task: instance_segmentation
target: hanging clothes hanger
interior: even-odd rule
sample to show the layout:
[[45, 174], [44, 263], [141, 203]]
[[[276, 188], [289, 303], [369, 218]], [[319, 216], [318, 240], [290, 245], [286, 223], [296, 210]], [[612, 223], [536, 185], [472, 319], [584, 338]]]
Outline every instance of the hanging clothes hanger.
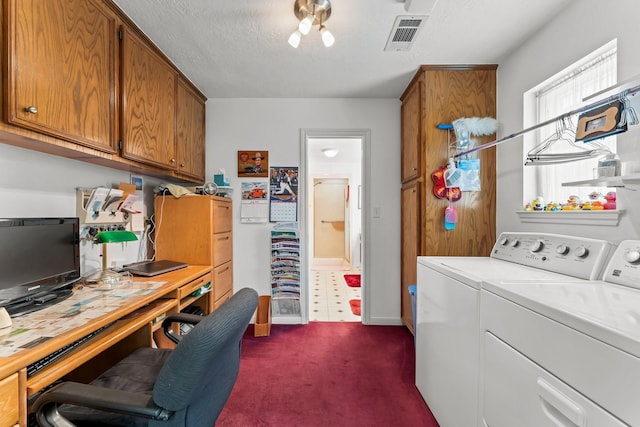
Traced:
[[[580, 143], [575, 140], [576, 136], [575, 129], [571, 117], [562, 117], [556, 120], [556, 130], [547, 138], [528, 152], [525, 165], [542, 165], [566, 163], [597, 157], [611, 153], [611, 151], [597, 140], [590, 141], [585, 143]], [[571, 149], [570, 151], [550, 153], [546, 151], [561, 144]]]

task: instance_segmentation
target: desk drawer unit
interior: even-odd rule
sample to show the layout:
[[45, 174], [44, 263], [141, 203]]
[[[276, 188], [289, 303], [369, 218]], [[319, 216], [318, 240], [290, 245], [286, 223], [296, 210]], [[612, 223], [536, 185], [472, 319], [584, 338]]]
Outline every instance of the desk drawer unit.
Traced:
[[18, 402], [19, 401], [18, 374], [16, 373], [0, 380], [0, 427], [6, 427], [16, 425], [18, 424], [19, 417]]
[[215, 309], [220, 303], [221, 298], [230, 296], [233, 291], [233, 231], [233, 216], [231, 199], [222, 197], [199, 195], [186, 195], [177, 199], [171, 196], [159, 195], [155, 201], [155, 214], [158, 224], [156, 248], [156, 258], [161, 259], [170, 259], [195, 264], [210, 265], [214, 267], [213, 288], [213, 293], [209, 301], [209, 311]]

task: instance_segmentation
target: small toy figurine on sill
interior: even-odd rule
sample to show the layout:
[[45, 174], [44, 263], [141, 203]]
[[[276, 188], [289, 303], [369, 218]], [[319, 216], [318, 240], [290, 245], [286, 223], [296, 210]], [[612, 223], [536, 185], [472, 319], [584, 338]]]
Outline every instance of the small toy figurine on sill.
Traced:
[[617, 197], [615, 192], [608, 192], [605, 196], [606, 202], [604, 206], [605, 211], [606, 210], [615, 210], [616, 208], [616, 199]]

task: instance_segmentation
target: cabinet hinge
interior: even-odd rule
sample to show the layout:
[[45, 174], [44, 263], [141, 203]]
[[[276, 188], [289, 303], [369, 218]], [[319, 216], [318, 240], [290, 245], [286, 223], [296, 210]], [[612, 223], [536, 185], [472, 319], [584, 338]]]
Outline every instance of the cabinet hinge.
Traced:
[[118, 148], [118, 150], [122, 150], [123, 149], [123, 145], [122, 140], [118, 140], [117, 146]]
[[121, 29], [118, 29], [118, 33], [117, 33], [119, 41], [120, 40], [124, 39], [123, 38], [123, 33]]

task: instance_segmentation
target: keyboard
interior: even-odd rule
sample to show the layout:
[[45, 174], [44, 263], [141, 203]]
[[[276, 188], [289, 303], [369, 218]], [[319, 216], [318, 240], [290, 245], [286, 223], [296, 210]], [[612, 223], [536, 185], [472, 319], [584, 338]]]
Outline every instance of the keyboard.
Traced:
[[27, 378], [29, 378], [48, 366], [52, 363], [60, 359], [78, 347], [101, 333], [116, 322], [112, 322], [92, 332], [69, 344], [59, 349], [37, 361], [27, 366]]

